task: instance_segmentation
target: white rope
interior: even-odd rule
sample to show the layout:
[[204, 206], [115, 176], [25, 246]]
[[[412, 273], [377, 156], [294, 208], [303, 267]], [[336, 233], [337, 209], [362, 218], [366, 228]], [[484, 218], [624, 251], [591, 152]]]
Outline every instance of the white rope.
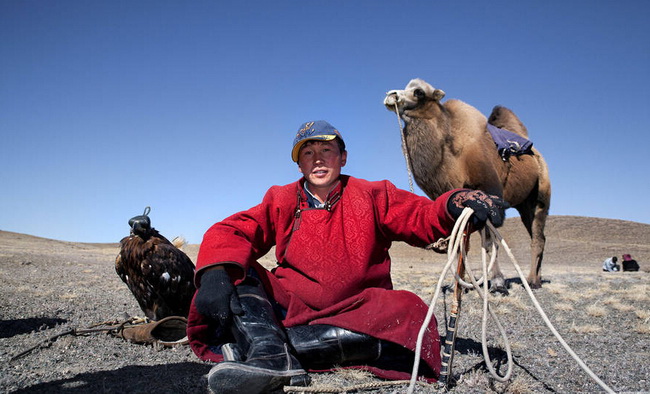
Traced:
[[[488, 288], [487, 283], [483, 286], [482, 291], [471, 270], [466, 263], [465, 269], [473, 284], [473, 288], [477, 290], [477, 294], [483, 299], [483, 308], [481, 338], [482, 349], [486, 365], [492, 376], [499, 382], [505, 382], [509, 380], [512, 373], [514, 363], [512, 358], [512, 354], [509, 341], [505, 331], [499, 320], [493, 311], [489, 306]], [[508, 370], [504, 376], [500, 376], [493, 366], [489, 354], [487, 344], [487, 326], [488, 314], [490, 315], [497, 326], [497, 328], [501, 335], [506, 349]], [[486, 242], [483, 242], [482, 251], [482, 257], [483, 278], [487, 277], [489, 271], [486, 262], [486, 252], [487, 254]], [[485, 228], [481, 233], [483, 241], [486, 240], [485, 233]], [[496, 247], [492, 247], [492, 256], [496, 255]]]
[[406, 161], [408, 176], [410, 190], [413, 194], [414, 190], [412, 172], [410, 160], [406, 143], [405, 135], [400, 116], [398, 106], [396, 100], [395, 105], [395, 112], [397, 116], [398, 125], [400, 129], [401, 136], [402, 150]]
[[[454, 277], [462, 287], [476, 289], [483, 302], [482, 335], [482, 348], [486, 366], [496, 381], [505, 382], [511, 377], [513, 363], [510, 345], [503, 327], [494, 313], [489, 307], [488, 298], [487, 274], [496, 260], [498, 244], [494, 241], [488, 242], [488, 231], [505, 249], [521, 279], [522, 283], [536, 308], [546, 324], [566, 350], [586, 373], [608, 393], [615, 393], [612, 389], [599, 379], [567, 344], [552, 324], [536, 299], [520, 267], [506, 242], [491, 223], [487, 221], [487, 226], [481, 231], [482, 243], [482, 270], [483, 275], [479, 280], [475, 280], [473, 274], [469, 268], [466, 259], [463, 259], [466, 271], [471, 280], [472, 284], [465, 282], [454, 270]], [[448, 252], [448, 259], [439, 278], [437, 286], [427, 313], [418, 335], [415, 352], [415, 358], [410, 382], [407, 393], [412, 394], [416, 384], [424, 334], [432, 318], [434, 309], [446, 274], [456, 261], [459, 254], [465, 256], [463, 237], [463, 232], [466, 228], [473, 212], [470, 208], [465, 208], [457, 220], [450, 236]], [[500, 376], [494, 368], [489, 356], [487, 346], [487, 320], [488, 314], [492, 317], [503, 339], [508, 359], [508, 368], [505, 376]], [[491, 260], [489, 266], [486, 262], [488, 246], [491, 246]], [[485, 282], [483, 290], [479, 289], [480, 284]]]
[[487, 226], [498, 241], [505, 249], [520, 277], [522, 282], [534, 305], [548, 327], [565, 349], [585, 372], [608, 393], [614, 393], [614, 391], [597, 376], [568, 345], [552, 324], [540, 305], [533, 293], [517, 261], [509, 247], [493, 225], [489, 222], [487, 222]]
[[[426, 315], [419, 332], [416, 343], [414, 363], [409, 386], [407, 393], [412, 394], [417, 380], [417, 376], [419, 368], [423, 338], [426, 331], [433, 316], [434, 308], [436, 304], [444, 278], [457, 257], [461, 249], [462, 234], [463, 230], [467, 225], [472, 212], [470, 208], [465, 208], [464, 210], [456, 221], [449, 238], [448, 255], [448, 259], [439, 278], [434, 294]], [[459, 274], [455, 273], [457, 279]]]

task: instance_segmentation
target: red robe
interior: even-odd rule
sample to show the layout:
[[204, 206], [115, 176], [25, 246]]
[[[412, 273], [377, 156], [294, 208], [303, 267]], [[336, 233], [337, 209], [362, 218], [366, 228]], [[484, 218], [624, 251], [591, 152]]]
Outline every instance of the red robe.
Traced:
[[[328, 324], [367, 334], [377, 338], [399, 344], [411, 350], [415, 349], [418, 332], [429, 307], [414, 293], [393, 289], [390, 273], [391, 260], [388, 251], [393, 241], [403, 241], [414, 246], [423, 247], [450, 234], [454, 221], [445, 208], [450, 191], [434, 201], [397, 188], [388, 181], [373, 182], [342, 175], [341, 182], [329, 195], [330, 209], [309, 208], [303, 187], [304, 179], [284, 186], [273, 186], [267, 192], [261, 204], [227, 218], [211, 227], [205, 234], [197, 259], [197, 279], [206, 267], [230, 261], [229, 272], [238, 284], [245, 276], [246, 270], [252, 268], [258, 273], [269, 296], [287, 310], [286, 318], [282, 321], [285, 327], [310, 324]], [[193, 302], [188, 321], [188, 334], [192, 348], [199, 358], [219, 362], [224, 358], [211, 346], [219, 343], [213, 324], [197, 312]], [[434, 381], [440, 371], [440, 346], [435, 317], [423, 341], [422, 358], [437, 375], [425, 377]], [[278, 265], [269, 273], [257, 261], [274, 246]], [[410, 373], [370, 368], [371, 372], [388, 379], [409, 379]]]

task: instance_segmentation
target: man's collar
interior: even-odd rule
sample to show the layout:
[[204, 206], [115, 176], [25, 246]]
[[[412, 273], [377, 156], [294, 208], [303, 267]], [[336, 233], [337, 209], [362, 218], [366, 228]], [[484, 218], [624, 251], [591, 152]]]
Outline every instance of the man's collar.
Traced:
[[340, 177], [336, 182], [331, 188], [328, 192], [326, 199], [323, 203], [310, 191], [308, 186], [309, 184], [304, 178], [302, 180], [305, 193], [307, 197], [307, 201], [310, 208], [324, 208], [332, 195], [336, 191], [340, 189], [341, 185], [341, 181]]

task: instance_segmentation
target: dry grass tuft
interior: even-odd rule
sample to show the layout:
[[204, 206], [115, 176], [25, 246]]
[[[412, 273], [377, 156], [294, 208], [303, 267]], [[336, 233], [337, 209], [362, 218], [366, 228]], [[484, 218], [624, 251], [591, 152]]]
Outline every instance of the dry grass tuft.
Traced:
[[341, 370], [336, 370], [336, 374], [342, 379], [360, 381], [371, 380], [375, 377], [370, 372], [358, 369], [339, 369]]
[[594, 324], [576, 325], [574, 321], [570, 326], [569, 331], [571, 332], [581, 334], [586, 334], [597, 333], [602, 331], [602, 327]]
[[489, 380], [488, 375], [481, 371], [473, 370], [468, 373], [462, 375], [458, 381], [458, 385], [461, 385], [465, 388], [470, 389], [474, 389], [479, 391], [483, 391], [487, 387], [489, 387]]
[[175, 247], [182, 250], [187, 243], [186, 239], [182, 236], [176, 236], [171, 242]]
[[498, 306], [495, 309], [495, 313], [496, 311], [497, 315], [509, 315], [513, 313], [513, 311], [509, 308], [505, 306]]
[[595, 298], [601, 297], [603, 293], [602, 290], [601, 290], [597, 288], [590, 288], [582, 293], [582, 297], [586, 299]]
[[638, 324], [635, 328], [635, 331], [640, 334], [646, 334], [650, 335], [650, 323], [646, 321], [646, 322]]
[[649, 286], [644, 284], [645, 285], [634, 285], [624, 290], [622, 296], [626, 299], [631, 301], [646, 302], [650, 300], [649, 291]]
[[525, 342], [517, 341], [516, 338], [509, 337], [511, 350], [514, 352], [517, 352], [526, 351], [530, 349], [530, 345], [529, 344]]
[[650, 311], [646, 310], [635, 310], [635, 314], [638, 318], [646, 321], [650, 320]]
[[574, 308], [572, 304], [566, 303], [557, 303], [553, 305], [553, 308], [560, 311], [570, 311], [574, 310]]
[[567, 302], [576, 303], [585, 298], [582, 294], [575, 292], [568, 292], [563, 294], [562, 294], [561, 298], [565, 301]]
[[507, 385], [506, 390], [507, 393], [518, 394], [526, 394], [535, 391], [535, 387], [531, 383], [521, 376], [517, 376]]
[[564, 284], [560, 283], [550, 283], [545, 285], [544, 286], [544, 287], [549, 293], [554, 294], [562, 294], [566, 292], [568, 287]]
[[611, 305], [612, 308], [617, 310], [618, 311], [623, 312], [627, 312], [632, 311], [636, 308], [632, 305], [628, 304], [623, 304], [622, 302], [618, 302]]
[[594, 317], [603, 317], [607, 315], [608, 314], [608, 310], [600, 305], [595, 304], [586, 307], [585, 310], [588, 315]]
[[468, 319], [479, 319], [483, 312], [483, 304], [479, 300], [474, 299], [470, 300], [464, 300], [462, 306], [462, 313], [468, 317]]
[[515, 309], [520, 310], [524, 310], [528, 309], [528, 305], [522, 297], [520, 292], [519, 294], [515, 293], [511, 293], [511, 296], [505, 297], [498, 295], [491, 295], [490, 300], [491, 305], [498, 307], [504, 307], [508, 306]]
[[354, 385], [365, 384], [374, 381], [374, 376], [369, 372], [357, 369], [337, 369], [330, 373], [314, 374], [312, 384], [315, 387], [321, 387], [330, 390], [334, 388], [340, 388], [341, 392], [345, 392], [345, 388]]

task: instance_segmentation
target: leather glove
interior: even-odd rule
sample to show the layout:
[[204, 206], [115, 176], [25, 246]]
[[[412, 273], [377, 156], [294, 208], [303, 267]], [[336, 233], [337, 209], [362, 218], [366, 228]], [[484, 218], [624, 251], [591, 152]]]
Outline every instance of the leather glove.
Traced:
[[213, 320], [218, 321], [222, 327], [228, 327], [232, 318], [232, 314], [241, 315], [243, 311], [233, 284], [226, 270], [222, 269], [212, 269], [205, 272], [201, 277], [201, 285], [198, 289], [195, 299], [195, 305], [199, 313]]
[[511, 206], [498, 196], [488, 194], [479, 190], [472, 190], [466, 189], [455, 193], [448, 199], [447, 207], [450, 214], [456, 219], [460, 216], [464, 208], [468, 207], [475, 210], [471, 220], [474, 229], [479, 230], [483, 227], [488, 219], [496, 227], [503, 225], [505, 218], [505, 210]]

